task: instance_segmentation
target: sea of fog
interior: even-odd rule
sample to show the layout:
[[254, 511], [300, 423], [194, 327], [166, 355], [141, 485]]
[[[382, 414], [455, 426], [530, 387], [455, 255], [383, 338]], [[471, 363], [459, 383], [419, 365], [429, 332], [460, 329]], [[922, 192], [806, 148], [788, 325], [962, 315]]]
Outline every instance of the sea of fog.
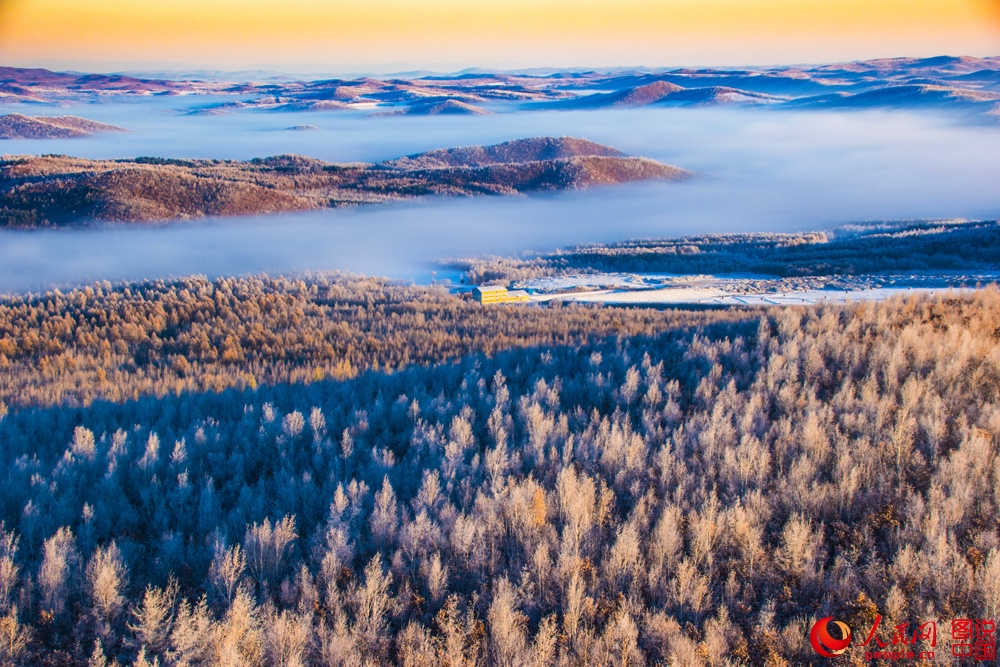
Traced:
[[[487, 116], [376, 116], [363, 112], [279, 112], [241, 110], [219, 115], [191, 115], [184, 112], [214, 100], [200, 96], [138, 98], [64, 107], [0, 106], [0, 113], [73, 114], [126, 127], [130, 132], [70, 140], [0, 141], [3, 154], [58, 153], [97, 158], [151, 156], [242, 159], [294, 152], [331, 161], [377, 161], [440, 147], [489, 143], [540, 135], [583, 137], [689, 169], [696, 177], [684, 184], [644, 184], [529, 197], [426, 201], [355, 210], [332, 210], [153, 226], [26, 232], [0, 231], [0, 292], [21, 292], [90, 281], [172, 276], [338, 270], [424, 281], [431, 279], [430, 262], [445, 257], [518, 253], [579, 243], [721, 231], [806, 231], [859, 220], [929, 218], [992, 218], [1000, 214], [1000, 127], [963, 125], [946, 116], [897, 112], [856, 112], [840, 113], [708, 108], [499, 113]], [[285, 128], [308, 123], [317, 129], [299, 132]]]

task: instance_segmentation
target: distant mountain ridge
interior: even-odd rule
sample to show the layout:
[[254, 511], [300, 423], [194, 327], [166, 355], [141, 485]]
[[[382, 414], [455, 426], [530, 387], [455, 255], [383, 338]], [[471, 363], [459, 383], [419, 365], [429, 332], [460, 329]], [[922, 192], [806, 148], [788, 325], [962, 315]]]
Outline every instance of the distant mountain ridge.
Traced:
[[929, 84], [900, 84], [854, 93], [839, 92], [818, 96], [802, 98], [788, 102], [787, 106], [795, 107], [842, 108], [912, 108], [932, 106], [943, 108], [978, 108], [987, 112], [1000, 102], [1000, 92], [968, 89], [964, 88]]
[[685, 170], [644, 158], [626, 156], [614, 149], [581, 139], [541, 137], [507, 142], [502, 144], [431, 151], [373, 165], [361, 163], [334, 164], [302, 156], [287, 155], [244, 161], [141, 158], [118, 160], [92, 160], [59, 156], [17, 156], [0, 159], [0, 227], [25, 228], [82, 223], [91, 221], [144, 222], [211, 216], [236, 216], [379, 203], [432, 195], [458, 196], [501, 195], [573, 189], [649, 180], [674, 181], [689, 177]]
[[687, 106], [713, 104], [767, 104], [780, 102], [786, 99], [766, 94], [724, 86], [712, 86], [687, 88], [663, 79], [608, 93], [598, 93], [572, 99], [546, 103], [545, 107], [555, 109], [574, 109], [624, 107], [639, 107], [653, 105]]
[[595, 109], [646, 106], [767, 105], [775, 109], [874, 108], [955, 111], [977, 121], [996, 119], [995, 106], [972, 99], [975, 95], [1000, 95], [1000, 57], [937, 56], [925, 58], [893, 58], [824, 64], [760, 67], [570, 69], [565, 71], [546, 69], [517, 72], [469, 70], [453, 74], [414, 73], [392, 77], [322, 78], [311, 80], [275, 79], [228, 81], [217, 79], [146, 79], [120, 74], [79, 74], [36, 69], [0, 68], [0, 102], [49, 103], [98, 99], [111, 95], [150, 95], [201, 94], [230, 98], [186, 110], [192, 113], [223, 113], [243, 110], [312, 112], [342, 110], [381, 114], [435, 115], [450, 114], [477, 115], [497, 111]]

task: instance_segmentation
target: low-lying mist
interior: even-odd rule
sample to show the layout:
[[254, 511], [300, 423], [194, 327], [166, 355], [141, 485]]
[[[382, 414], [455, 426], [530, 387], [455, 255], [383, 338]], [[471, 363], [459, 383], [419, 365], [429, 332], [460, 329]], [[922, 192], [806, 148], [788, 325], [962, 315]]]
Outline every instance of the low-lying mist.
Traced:
[[[429, 279], [429, 262], [443, 257], [513, 253], [585, 242], [724, 231], [800, 231], [860, 220], [946, 217], [993, 218], [1000, 212], [1000, 128], [961, 125], [946, 116], [872, 112], [800, 113], [767, 110], [659, 109], [612, 111], [504, 113], [481, 117], [368, 117], [353, 112], [277, 113], [243, 111], [219, 116], [178, 115], [176, 106], [197, 100], [144, 102], [116, 103], [58, 110], [128, 127], [131, 133], [76, 140], [3, 142], [4, 153], [64, 153], [89, 157], [159, 156], [245, 158], [281, 153], [300, 153], [332, 161], [375, 161], [438, 147], [490, 143], [527, 136], [579, 136], [690, 169], [696, 178], [685, 184], [648, 184], [524, 198], [485, 197], [473, 200], [430, 200], [415, 204], [146, 227], [106, 227], [97, 229], [0, 233], [0, 291], [15, 292], [100, 279], [118, 280], [200, 273], [215, 275], [268, 271], [338, 270], [420, 280]], [[285, 132], [286, 127], [308, 123], [318, 130]]]

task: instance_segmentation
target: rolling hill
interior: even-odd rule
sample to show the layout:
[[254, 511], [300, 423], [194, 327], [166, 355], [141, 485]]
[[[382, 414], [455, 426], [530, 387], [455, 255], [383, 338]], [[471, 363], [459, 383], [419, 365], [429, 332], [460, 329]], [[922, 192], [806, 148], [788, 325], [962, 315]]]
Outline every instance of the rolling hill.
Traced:
[[448, 98], [444, 99], [432, 99], [413, 103], [406, 109], [405, 113], [411, 115], [485, 115], [489, 113], [486, 109], [457, 99]]
[[16, 113], [0, 116], [0, 139], [48, 139], [86, 137], [99, 132], [125, 131], [123, 128], [73, 116], [34, 117]]
[[625, 156], [615, 149], [581, 139], [545, 137], [512, 141], [497, 145], [438, 150], [377, 164], [334, 164], [291, 154], [249, 161], [142, 158], [114, 160], [93, 160], [60, 156], [17, 156], [0, 159], [0, 226], [23, 228], [72, 224], [92, 221], [145, 222], [209, 216], [235, 216], [367, 204], [434, 195], [459, 196], [500, 195], [573, 189], [645, 180], [677, 181], [690, 175], [685, 170], [647, 159]]
[[501, 163], [518, 163], [588, 156], [621, 157], [625, 155], [618, 150], [588, 140], [570, 137], [540, 137], [536, 138], [514, 140], [490, 146], [475, 146], [441, 149], [420, 153], [389, 161], [383, 165], [397, 168], [470, 167]]

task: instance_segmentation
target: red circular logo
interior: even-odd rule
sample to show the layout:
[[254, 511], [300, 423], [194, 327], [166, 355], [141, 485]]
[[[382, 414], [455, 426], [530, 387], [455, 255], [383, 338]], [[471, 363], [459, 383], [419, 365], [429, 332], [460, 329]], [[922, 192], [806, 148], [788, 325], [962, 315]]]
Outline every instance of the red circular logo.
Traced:
[[[832, 617], [826, 617], [817, 621], [812, 627], [810, 634], [810, 641], [816, 653], [823, 657], [832, 658], [844, 653], [850, 645], [851, 639], [851, 630], [847, 624]], [[836, 628], [841, 638], [834, 637], [829, 630], [831, 626]]]

